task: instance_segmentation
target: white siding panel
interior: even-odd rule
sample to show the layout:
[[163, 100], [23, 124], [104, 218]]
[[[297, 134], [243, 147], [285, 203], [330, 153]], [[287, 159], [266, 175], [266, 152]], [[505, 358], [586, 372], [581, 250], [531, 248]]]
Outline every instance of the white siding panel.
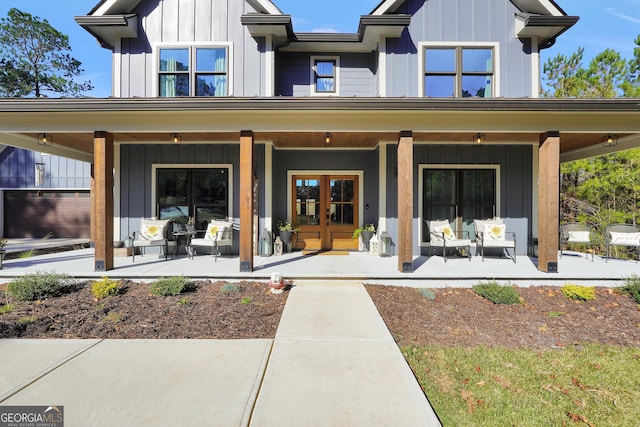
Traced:
[[211, 24], [212, 9], [213, 9], [211, 0], [195, 0], [195, 40], [210, 40], [212, 32]]
[[196, 17], [194, 0], [179, 0], [179, 7], [178, 14], [179, 16], [178, 41], [193, 41], [195, 38], [195, 21]]

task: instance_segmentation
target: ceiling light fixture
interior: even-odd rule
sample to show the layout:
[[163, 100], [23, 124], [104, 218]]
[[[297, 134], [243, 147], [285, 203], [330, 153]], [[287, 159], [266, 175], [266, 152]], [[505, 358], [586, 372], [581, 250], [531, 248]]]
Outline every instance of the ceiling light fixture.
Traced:
[[172, 144], [177, 144], [181, 143], [182, 139], [182, 137], [180, 134], [176, 133], [172, 133], [170, 137], [170, 140]]
[[484, 145], [485, 141], [485, 135], [481, 133], [477, 133], [473, 138], [473, 144], [479, 146], [480, 146]]
[[331, 145], [332, 143], [332, 135], [330, 132], [326, 132], [324, 136], [324, 141], [325, 145]]
[[602, 137], [601, 140], [603, 147], [609, 147], [616, 146], [618, 143], [618, 136], [614, 134], [609, 133], [609, 134]]
[[46, 146], [51, 146], [53, 141], [53, 136], [50, 134], [43, 133], [39, 133], [38, 135], [37, 133], [37, 141], [39, 145]]

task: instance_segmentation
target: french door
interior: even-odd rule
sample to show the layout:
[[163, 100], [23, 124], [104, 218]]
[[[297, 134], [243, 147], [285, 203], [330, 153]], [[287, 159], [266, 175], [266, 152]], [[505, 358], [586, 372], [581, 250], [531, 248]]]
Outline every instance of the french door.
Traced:
[[352, 234], [359, 223], [358, 213], [359, 209], [358, 203], [359, 197], [358, 193], [359, 183], [357, 175], [334, 175], [315, 174], [311, 175], [292, 175], [292, 187], [293, 191], [291, 203], [292, 220], [295, 227], [299, 229], [296, 248], [310, 250], [357, 249], [357, 240], [352, 239]]

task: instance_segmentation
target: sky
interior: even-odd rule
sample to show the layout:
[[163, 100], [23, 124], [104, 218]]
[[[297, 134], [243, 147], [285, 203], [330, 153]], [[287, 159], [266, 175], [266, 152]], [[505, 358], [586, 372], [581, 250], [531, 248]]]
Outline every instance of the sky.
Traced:
[[[579, 22], [561, 36], [553, 47], [543, 50], [541, 54], [542, 63], [558, 54], [569, 55], [581, 47], [585, 48], [584, 58], [586, 66], [592, 57], [608, 48], [616, 49], [626, 59], [632, 58], [635, 38], [640, 34], [640, 0], [555, 0], [568, 15], [581, 17]], [[111, 95], [111, 52], [100, 47], [95, 39], [74, 21], [74, 16], [85, 15], [97, 4], [99, 0], [0, 0], [0, 17], [6, 17], [8, 10], [14, 7], [22, 11], [49, 21], [54, 28], [69, 36], [72, 51], [71, 55], [80, 61], [85, 72], [81, 79], [91, 81], [95, 89], [86, 95], [94, 97], [107, 97]], [[274, 4], [284, 13], [292, 16], [294, 32], [330, 32], [353, 33], [357, 31], [360, 16], [369, 13], [379, 4], [381, 0], [325, 0], [318, 2], [306, 0], [273, 0]]]

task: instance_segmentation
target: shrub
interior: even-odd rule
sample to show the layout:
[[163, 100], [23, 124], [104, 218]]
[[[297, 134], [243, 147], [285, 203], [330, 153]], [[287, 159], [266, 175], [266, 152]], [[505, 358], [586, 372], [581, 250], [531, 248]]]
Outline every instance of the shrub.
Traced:
[[634, 275], [624, 280], [626, 285], [619, 289], [620, 292], [633, 298], [636, 303], [640, 304], [640, 277]]
[[99, 300], [107, 297], [112, 295], [116, 295], [120, 293], [121, 287], [121, 281], [112, 280], [105, 276], [100, 280], [94, 281], [91, 287], [91, 291], [94, 297]]
[[70, 291], [75, 285], [74, 280], [68, 275], [57, 273], [52, 273], [38, 272], [23, 276], [8, 284], [7, 291], [13, 298], [23, 301], [33, 301], [49, 297], [57, 296]]
[[564, 285], [561, 289], [562, 293], [568, 298], [573, 300], [582, 301], [595, 300], [595, 287], [589, 287], [581, 286], [569, 283]]
[[182, 276], [172, 276], [174, 277], [163, 278], [159, 278], [158, 280], [151, 284], [150, 291], [153, 295], [160, 296], [174, 296], [182, 293], [188, 284], [188, 280]]
[[428, 300], [432, 301], [435, 300], [436, 296], [434, 292], [432, 290], [424, 288], [420, 288], [422, 289], [419, 289], [419, 293]]
[[221, 291], [224, 293], [228, 293], [237, 294], [241, 292], [242, 292], [242, 287], [240, 284], [236, 283], [225, 283], [225, 284], [221, 286]]
[[490, 282], [480, 283], [472, 287], [473, 289], [478, 295], [496, 304], [505, 304], [512, 305], [521, 303], [521, 297], [514, 286], [501, 285], [494, 281]]

